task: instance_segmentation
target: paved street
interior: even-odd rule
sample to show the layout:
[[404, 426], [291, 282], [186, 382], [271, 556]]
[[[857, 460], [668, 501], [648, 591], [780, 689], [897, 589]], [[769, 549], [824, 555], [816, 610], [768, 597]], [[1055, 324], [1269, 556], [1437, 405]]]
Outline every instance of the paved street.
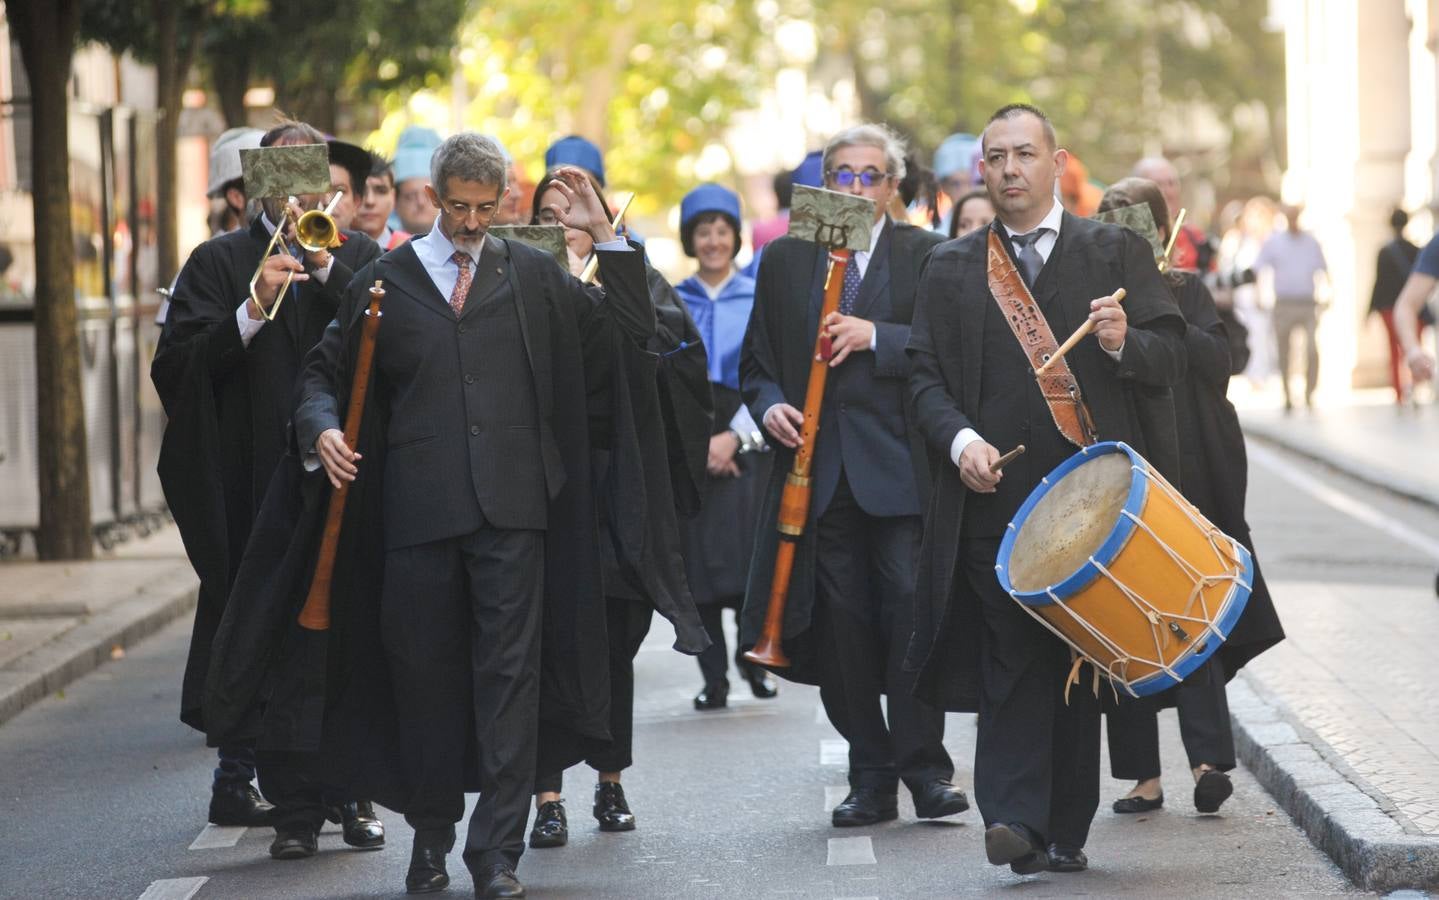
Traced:
[[[828, 809], [843, 793], [843, 744], [819, 713], [815, 690], [787, 684], [774, 702], [740, 696], [725, 712], [697, 714], [689, 705], [699, 680], [693, 662], [669, 651], [670, 629], [660, 622], [638, 659], [637, 766], [625, 776], [639, 831], [601, 835], [587, 812], [593, 777], [583, 768], [569, 772], [570, 847], [527, 853], [520, 872], [536, 897], [731, 897], [896, 898], [977, 895], [1022, 885], [1026, 896], [1241, 897], [1361, 895], [1243, 767], [1235, 773], [1236, 794], [1219, 816], [1198, 816], [1188, 801], [1186, 767], [1172, 714], [1162, 718], [1169, 805], [1153, 816], [1118, 817], [1106, 808], [1127, 786], [1109, 780], [1090, 844], [1091, 872], [1020, 879], [984, 863], [978, 817], [973, 810], [943, 823], [919, 823], [902, 797], [900, 821], [869, 829], [837, 830], [828, 825]], [[0, 856], [0, 898], [383, 897], [401, 894], [410, 834], [399, 816], [388, 814], [389, 848], [372, 854], [348, 850], [333, 829], [322, 836], [318, 858], [281, 864], [267, 859], [268, 832], [205, 828], [206, 788], [213, 757], [174, 716], [189, 623], [184, 619], [0, 726], [0, 805], [10, 825]], [[1432, 594], [1439, 511], [1386, 494], [1267, 445], [1255, 445], [1252, 460], [1250, 516], [1261, 558], [1291, 639], [1255, 663], [1235, 690], [1259, 695], [1297, 719], [1305, 738], [1412, 835], [1436, 835], [1439, 766], [1434, 751], [1439, 712], [1425, 687], [1426, 638], [1439, 631], [1439, 605]], [[972, 788], [973, 718], [954, 715], [946, 732], [962, 787]], [[455, 854], [449, 896], [469, 896], [469, 882]]]

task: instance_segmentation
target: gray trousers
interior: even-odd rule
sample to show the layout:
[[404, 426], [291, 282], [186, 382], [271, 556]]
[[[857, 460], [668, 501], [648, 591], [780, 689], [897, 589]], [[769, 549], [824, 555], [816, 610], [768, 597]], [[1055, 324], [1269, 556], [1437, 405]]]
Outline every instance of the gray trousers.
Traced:
[[1292, 336], [1296, 330], [1302, 330], [1305, 338], [1306, 351], [1305, 366], [1305, 403], [1310, 403], [1317, 382], [1319, 363], [1318, 349], [1315, 339], [1317, 320], [1317, 306], [1312, 296], [1304, 298], [1279, 298], [1274, 307], [1273, 320], [1277, 344], [1277, 360], [1286, 407], [1292, 405], [1289, 382]]

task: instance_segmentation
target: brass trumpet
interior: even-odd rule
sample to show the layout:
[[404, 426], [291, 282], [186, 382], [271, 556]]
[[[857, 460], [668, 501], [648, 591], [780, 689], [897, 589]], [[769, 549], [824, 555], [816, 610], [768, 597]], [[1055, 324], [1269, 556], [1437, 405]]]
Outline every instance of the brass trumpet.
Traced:
[[[325, 209], [310, 210], [301, 214], [295, 222], [296, 240], [303, 249], [310, 252], [338, 247], [340, 243], [338, 226], [331, 215], [343, 192], [338, 189]], [[249, 283], [251, 300], [266, 320], [273, 321], [291, 284], [293, 273], [288, 273], [273, 305], [267, 310], [259, 300], [256, 289], [266, 261], [271, 256], [285, 229], [286, 223], [290, 217], [287, 204], [286, 211], [276, 228]], [[290, 196], [289, 203], [295, 203], [295, 198]]]

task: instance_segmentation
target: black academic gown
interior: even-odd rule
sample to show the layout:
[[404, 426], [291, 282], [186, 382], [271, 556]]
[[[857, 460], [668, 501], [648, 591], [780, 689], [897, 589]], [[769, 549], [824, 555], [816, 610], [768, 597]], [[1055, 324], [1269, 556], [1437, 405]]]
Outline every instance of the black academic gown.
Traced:
[[264, 325], [247, 346], [241, 342], [236, 316], [270, 237], [259, 218], [247, 229], [220, 235], [197, 247], [180, 273], [150, 373], [168, 417], [157, 466], [165, 496], [201, 584], [182, 690], [181, 720], [203, 731], [202, 697], [212, 638], [224, 612], [227, 594], [271, 476], [283, 456], [295, 382], [305, 353], [314, 345], [333, 316], [353, 271], [379, 257], [379, 247], [366, 235], [346, 231], [324, 286], [315, 279], [295, 284], [281, 303], [275, 320]]
[[[1214, 525], [1255, 553], [1245, 514], [1248, 469], [1246, 449], [1239, 419], [1226, 394], [1231, 372], [1230, 341], [1210, 293], [1196, 273], [1182, 272], [1172, 290], [1186, 321], [1187, 374], [1176, 394], [1182, 491]], [[1231, 678], [1245, 663], [1285, 637], [1266, 584], [1260, 572], [1256, 555], [1253, 589], [1242, 616], [1217, 654], [1227, 678]]]
[[[758, 275], [756, 298], [741, 355], [741, 390], [757, 424], [770, 406], [783, 401], [802, 409], [808, 384], [827, 267], [827, 254], [818, 244], [782, 237], [768, 244]], [[922, 504], [929, 491], [929, 473], [923, 440], [916, 428], [914, 410], [902, 386], [909, 364], [905, 354], [915, 302], [915, 291], [926, 255], [941, 239], [932, 232], [904, 224], [889, 223], [888, 254], [883, 274], [878, 251], [869, 265], [886, 277], [891, 314], [876, 324], [876, 352], [865, 355], [875, 381], [898, 381], [902, 387], [894, 404], [909, 451], [908, 467]], [[796, 546], [783, 626], [783, 645], [792, 665], [775, 672], [790, 680], [818, 685], [820, 673], [820, 639], [812, 628], [816, 577], [815, 501], [811, 503], [808, 525]], [[763, 628], [779, 541], [777, 523], [784, 484], [796, 452], [775, 442], [768, 483], [762, 498], [744, 606], [740, 616], [740, 648], [754, 647]], [[826, 416], [817, 442], [825, 441], [824, 428], [839, 428], [838, 419]], [[876, 291], [884, 288], [867, 273], [865, 280]], [[861, 472], [848, 475], [856, 492]], [[832, 394], [836, 380], [832, 375], [826, 384]], [[875, 514], [900, 515], [899, 509]]]
[[[277, 474], [237, 579], [234, 596], [246, 595], [246, 615], [227, 615], [217, 638], [206, 695], [212, 745], [242, 738], [272, 751], [319, 752], [328, 779], [403, 813], [410, 795], [400, 758], [393, 693], [378, 630], [384, 530], [380, 499], [385, 447], [384, 411], [370, 393], [358, 448], [364, 459], [347, 503], [333, 594], [332, 627], [329, 633], [305, 632], [294, 624], [307, 588], [329, 489], [323, 473], [303, 471], [297, 447]], [[587, 289], [593, 308], [580, 319], [574, 312], [573, 293], [583, 289], [548, 256], [518, 242], [507, 242], [531, 366], [551, 423], [563, 485], [549, 501], [540, 683], [539, 771], [558, 771], [578, 761], [608, 743], [608, 684], [605, 621], [598, 521], [591, 471], [589, 384], [621, 369], [605, 350], [635, 351], [652, 374], [657, 363], [642, 346], [655, 329], [641, 257], [614, 260], [626, 254], [602, 254], [606, 291]], [[407, 244], [358, 273], [325, 337], [306, 360], [307, 371], [334, 371], [338, 409], [344, 409], [369, 285], [380, 278], [391, 292], [434, 291], [420, 262]], [[629, 399], [638, 410], [651, 409], [662, 379], [631, 377]], [[703, 631], [678, 627], [680, 650], [702, 650]], [[478, 773], [469, 772], [466, 790], [479, 790]]]
[[[985, 317], [1002, 315], [989, 289], [986, 276], [988, 228], [940, 246], [931, 255], [919, 285], [909, 348], [913, 366], [909, 381], [918, 423], [929, 448], [934, 485], [929, 495], [916, 596], [915, 631], [906, 665], [917, 670], [916, 694], [933, 705], [956, 711], [978, 710], [980, 612], [977, 598], [959, 587], [956, 570], [968, 491], [950, 457], [951, 442], [961, 429], [977, 423], [985, 374], [982, 367]], [[1088, 315], [1089, 301], [1125, 286], [1129, 330], [1119, 363], [1107, 356], [1095, 340], [1082, 341], [1066, 358], [1079, 383], [1101, 440], [1123, 440], [1174, 481], [1179, 473], [1171, 387], [1184, 373], [1183, 320], [1154, 265], [1150, 246], [1127, 229], [1064, 214], [1059, 237], [1035, 293], [1057, 338], [1070, 334]], [[1004, 234], [998, 219], [992, 226]]]

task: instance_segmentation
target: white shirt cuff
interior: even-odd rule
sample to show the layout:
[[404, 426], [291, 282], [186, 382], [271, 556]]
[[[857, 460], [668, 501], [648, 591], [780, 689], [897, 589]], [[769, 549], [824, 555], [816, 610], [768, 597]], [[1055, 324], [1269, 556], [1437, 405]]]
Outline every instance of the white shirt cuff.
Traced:
[[249, 301], [248, 299], [239, 306], [236, 315], [237, 323], [242, 344], [247, 348], [252, 339], [264, 325], [267, 320], [263, 318], [256, 320], [249, 317], [248, 310]]
[[321, 286], [326, 284], [334, 263], [334, 253], [328, 254], [329, 262], [322, 268], [316, 268], [310, 273]]
[[634, 249], [622, 238], [616, 238], [615, 240], [603, 242], [595, 243], [593, 248], [597, 251], [611, 251], [628, 252]]
[[963, 452], [967, 446], [975, 441], [981, 440], [981, 436], [972, 428], [962, 428], [952, 442], [950, 456], [954, 465], [958, 466]]
[[1117, 363], [1121, 360], [1124, 345], [1122, 344], [1118, 350], [1110, 351], [1101, 344], [1100, 346], [1101, 350]]
[[869, 348], [871, 352], [875, 352], [877, 349], [877, 325], [872, 324], [872, 332], [871, 339], [869, 343]]
[[313, 472], [321, 468], [321, 462], [317, 452], [313, 448], [303, 453], [302, 463], [303, 469], [307, 472]]

